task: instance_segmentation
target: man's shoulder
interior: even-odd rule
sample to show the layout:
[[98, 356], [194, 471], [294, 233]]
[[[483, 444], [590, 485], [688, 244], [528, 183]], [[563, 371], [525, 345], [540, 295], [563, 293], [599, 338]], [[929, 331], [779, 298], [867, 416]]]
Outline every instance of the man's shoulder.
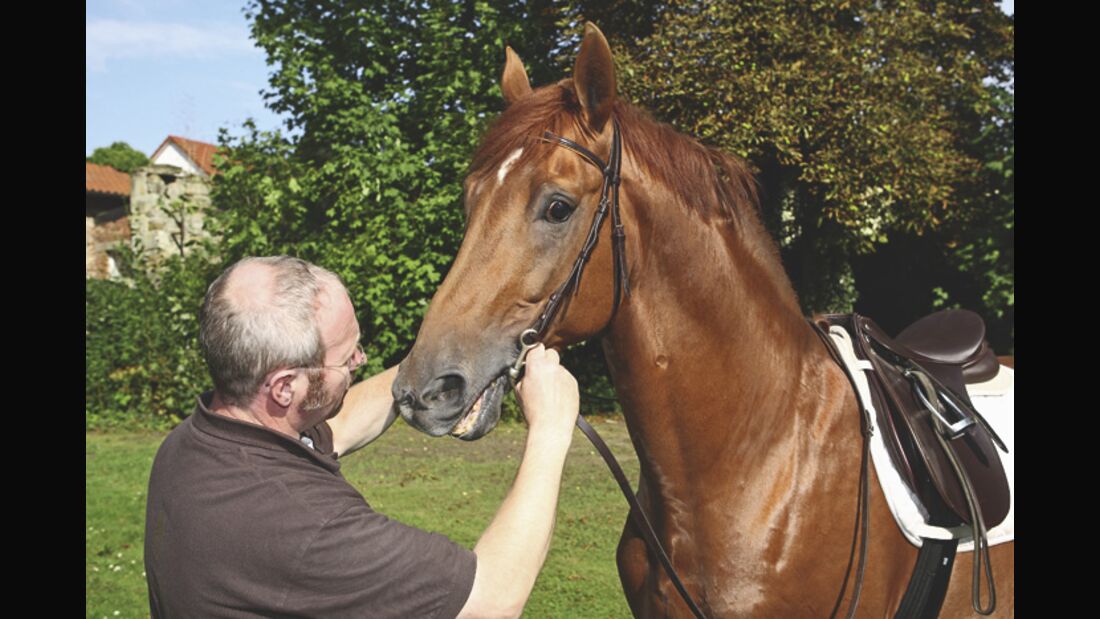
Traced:
[[[189, 416], [168, 433], [157, 449], [153, 464], [152, 474], [156, 475], [159, 470], [166, 468], [166, 463], [170, 463], [180, 457], [181, 452], [185, 454], [194, 449], [187, 444], [193, 440], [193, 416]], [[177, 468], [168, 465], [171, 470]]]
[[364, 500], [361, 495], [336, 472], [326, 468], [304, 453], [308, 447], [302, 446], [301, 452], [229, 440], [197, 430], [190, 417], [170, 432], [158, 450], [151, 477], [152, 484], [162, 481], [170, 488], [186, 487], [207, 496], [223, 496], [225, 502], [241, 502], [246, 505], [250, 502], [296, 503], [310, 511], [324, 513], [316, 514], [322, 521]]

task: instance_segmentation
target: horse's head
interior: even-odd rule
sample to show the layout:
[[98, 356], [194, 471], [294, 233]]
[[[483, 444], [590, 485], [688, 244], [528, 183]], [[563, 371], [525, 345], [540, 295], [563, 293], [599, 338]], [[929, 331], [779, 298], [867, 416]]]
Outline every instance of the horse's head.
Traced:
[[[520, 59], [509, 47], [501, 85], [507, 108], [483, 139], [463, 188], [467, 223], [464, 240], [452, 268], [432, 300], [411, 353], [401, 365], [392, 393], [404, 420], [432, 436], [450, 433], [466, 440], [478, 439], [497, 425], [509, 370], [519, 354], [518, 336], [535, 322], [549, 297], [567, 278], [590, 230], [604, 183], [603, 173], [575, 152], [549, 143], [543, 135], [547, 130], [573, 141], [607, 161], [611, 150], [616, 84], [610, 49], [600, 30], [588, 24], [571, 79], [533, 91]], [[549, 326], [542, 341], [549, 347], [580, 341], [600, 331], [612, 317], [614, 291], [610, 225], [604, 225], [575, 295]]]

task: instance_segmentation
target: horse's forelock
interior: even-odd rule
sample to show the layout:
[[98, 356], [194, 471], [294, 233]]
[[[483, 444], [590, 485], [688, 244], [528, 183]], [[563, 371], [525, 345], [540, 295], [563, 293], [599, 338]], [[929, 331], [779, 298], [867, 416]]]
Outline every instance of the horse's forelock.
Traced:
[[547, 130], [560, 134], [568, 129], [576, 130], [580, 127], [579, 105], [571, 88], [571, 79], [563, 82], [538, 89], [510, 105], [490, 126], [473, 156], [469, 171], [470, 175], [476, 177], [487, 176], [502, 165], [505, 159], [518, 149], [523, 149], [522, 156], [512, 165], [519, 166], [543, 159], [553, 147], [542, 138], [543, 132]]
[[[728, 153], [704, 145], [678, 132], [668, 124], [657, 122], [645, 112], [618, 98], [612, 115], [621, 127], [624, 151], [652, 178], [663, 184], [680, 197], [685, 208], [694, 210], [704, 217], [716, 216], [736, 221], [748, 210], [759, 210], [755, 179], [745, 161]], [[512, 104], [492, 123], [474, 154], [468, 174], [476, 178], [487, 177], [500, 167], [511, 154], [522, 147], [522, 155], [512, 166], [517, 167], [542, 160], [556, 147], [541, 138], [546, 130], [572, 138], [584, 144], [594, 138], [584, 123], [572, 80], [565, 79], [555, 84], [538, 89]]]

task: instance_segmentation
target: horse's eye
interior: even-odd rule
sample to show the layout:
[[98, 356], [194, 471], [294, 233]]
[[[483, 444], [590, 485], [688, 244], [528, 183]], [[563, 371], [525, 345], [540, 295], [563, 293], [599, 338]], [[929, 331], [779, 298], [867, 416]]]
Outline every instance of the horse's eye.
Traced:
[[571, 215], [574, 211], [575, 207], [564, 201], [555, 199], [550, 204], [546, 211], [545, 217], [548, 222], [555, 223], [562, 223], [568, 220]]

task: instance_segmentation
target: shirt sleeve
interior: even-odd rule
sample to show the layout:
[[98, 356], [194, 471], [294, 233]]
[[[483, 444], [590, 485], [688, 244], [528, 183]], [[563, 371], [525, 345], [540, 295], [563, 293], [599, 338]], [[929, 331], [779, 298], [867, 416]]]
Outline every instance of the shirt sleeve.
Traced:
[[471, 592], [477, 564], [476, 554], [440, 534], [432, 533], [400, 523], [372, 510], [363, 502], [353, 506], [325, 524], [301, 556], [295, 585], [289, 593], [284, 607], [288, 612], [327, 617], [410, 617], [432, 619], [451, 619], [459, 613]]

